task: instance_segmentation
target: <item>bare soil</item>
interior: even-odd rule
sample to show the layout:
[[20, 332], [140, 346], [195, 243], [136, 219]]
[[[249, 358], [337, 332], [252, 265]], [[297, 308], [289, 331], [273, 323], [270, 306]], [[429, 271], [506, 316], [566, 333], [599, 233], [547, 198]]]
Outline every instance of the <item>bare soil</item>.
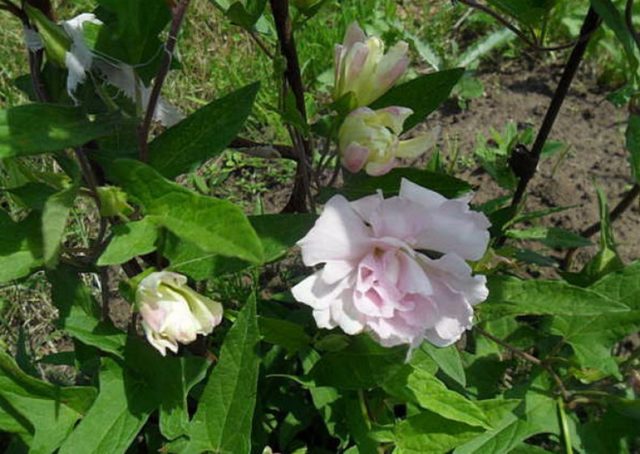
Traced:
[[[541, 162], [536, 177], [530, 182], [526, 204], [527, 211], [578, 205], [577, 207], [545, 218], [541, 225], [561, 227], [577, 232], [599, 220], [596, 185], [607, 193], [610, 210], [614, 207], [633, 183], [624, 142], [627, 113], [624, 108], [617, 108], [604, 98], [609, 91], [599, 88], [594, 77], [584, 68], [576, 77], [548, 140], [560, 141], [571, 146], [570, 151], [554, 171], [559, 155]], [[539, 65], [521, 60], [481, 70], [478, 76], [485, 86], [485, 96], [472, 101], [464, 111], [449, 103], [432, 116], [427, 123], [431, 126], [441, 124], [444, 133], [442, 137], [457, 138], [462, 155], [472, 156], [478, 132], [488, 136], [491, 127], [501, 132], [508, 121], [512, 121], [520, 125], [530, 125], [537, 133], [562, 71], [562, 65]], [[613, 224], [619, 252], [625, 262], [640, 259], [640, 204], [636, 203]], [[506, 194], [487, 174], [472, 166], [461, 176], [473, 183], [477, 191], [476, 202], [482, 202]], [[596, 248], [585, 248], [577, 254], [576, 263], [584, 263]]]

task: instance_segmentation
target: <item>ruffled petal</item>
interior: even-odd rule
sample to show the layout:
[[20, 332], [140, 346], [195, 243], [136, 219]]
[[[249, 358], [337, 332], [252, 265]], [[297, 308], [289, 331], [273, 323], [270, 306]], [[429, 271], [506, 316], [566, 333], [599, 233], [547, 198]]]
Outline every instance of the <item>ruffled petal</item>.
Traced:
[[447, 200], [446, 198], [434, 191], [425, 188], [416, 184], [405, 178], [404, 177], [401, 181], [399, 196], [403, 199], [409, 200], [417, 203], [429, 210], [434, 209], [438, 207]]
[[461, 258], [454, 254], [446, 254], [438, 259], [434, 260], [420, 254], [419, 258], [425, 265], [425, 270], [428, 275], [436, 275], [440, 277], [442, 282], [453, 291], [462, 294], [470, 305], [475, 305], [487, 299], [489, 292], [486, 283], [486, 277], [482, 275], [472, 276], [472, 271], [470, 266]]
[[365, 326], [365, 316], [357, 310], [353, 304], [352, 293], [351, 291], [343, 291], [341, 300], [334, 301], [331, 305], [331, 317], [336, 324], [347, 334], [352, 335], [357, 334], [363, 331]]
[[316, 310], [323, 310], [329, 307], [335, 301], [340, 299], [344, 290], [349, 287], [349, 280], [345, 279], [333, 284], [329, 284], [322, 279], [322, 270], [308, 277], [292, 288], [291, 291], [295, 299], [300, 302], [306, 304]]
[[303, 261], [308, 267], [320, 263], [334, 260], [349, 261], [357, 260], [365, 255], [370, 247], [371, 242], [369, 229], [343, 196], [336, 195], [327, 202], [321, 215], [316, 222], [314, 226], [303, 239], [298, 242], [302, 250]]
[[427, 339], [439, 346], [448, 346], [458, 341], [464, 332], [472, 327], [473, 310], [461, 294], [454, 293], [444, 285], [438, 285], [438, 283], [434, 283], [434, 293], [433, 300], [436, 304], [438, 309], [438, 318], [433, 328], [426, 332]]
[[406, 253], [402, 252], [400, 255], [402, 268], [398, 282], [398, 287], [402, 292], [417, 294], [424, 296], [431, 295], [433, 291], [428, 275], [417, 261], [413, 257], [409, 257]]
[[416, 236], [415, 248], [438, 251], [444, 253], [454, 253], [467, 260], [478, 260], [484, 255], [490, 239], [489, 231], [490, 223], [484, 214], [471, 210], [468, 203], [470, 198], [464, 197], [459, 199], [449, 200], [434, 192], [419, 186], [403, 178], [401, 185], [400, 197], [416, 202], [422, 205], [429, 214], [423, 226], [423, 231]]
[[356, 212], [366, 223], [370, 223], [372, 216], [383, 202], [384, 198], [381, 192], [370, 196], [364, 197], [360, 199], [350, 202], [351, 206]]
[[445, 253], [454, 253], [467, 260], [479, 260], [484, 255], [491, 237], [488, 230], [490, 223], [484, 214], [470, 210], [466, 202], [455, 200], [448, 200], [437, 209], [433, 211], [423, 231], [418, 237], [415, 244], [417, 248], [437, 251]]
[[376, 212], [371, 216], [370, 221], [374, 235], [378, 238], [388, 237], [402, 240], [409, 244], [413, 243], [417, 235], [423, 231], [425, 222], [427, 222], [429, 217], [427, 212], [414, 202], [398, 197], [391, 197], [383, 201], [379, 206]]

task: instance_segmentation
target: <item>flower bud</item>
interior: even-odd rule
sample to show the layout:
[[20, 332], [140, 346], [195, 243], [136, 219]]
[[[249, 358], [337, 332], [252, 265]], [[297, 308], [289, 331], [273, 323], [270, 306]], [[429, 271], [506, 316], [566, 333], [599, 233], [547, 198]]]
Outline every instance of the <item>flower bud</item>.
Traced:
[[410, 109], [396, 106], [375, 110], [365, 107], [359, 108], [347, 116], [339, 131], [339, 146], [343, 165], [351, 172], [355, 173], [364, 168], [367, 174], [374, 176], [384, 175], [397, 165], [397, 158], [414, 158], [420, 156], [434, 145], [437, 137], [437, 132], [429, 133], [407, 140], [399, 140], [398, 136], [402, 133], [404, 121], [414, 112]]
[[385, 54], [383, 42], [377, 37], [367, 37], [355, 21], [349, 26], [342, 45], [337, 45], [335, 49], [335, 83], [333, 95], [334, 100], [337, 101], [351, 91], [355, 96], [356, 107], [367, 106], [387, 92], [404, 73], [408, 66], [409, 60], [407, 54], [408, 46], [406, 42], [400, 41]]
[[97, 187], [98, 197], [100, 201], [100, 214], [104, 217], [124, 216], [125, 217], [131, 214], [134, 210], [128, 202], [126, 193], [118, 187], [109, 186]]
[[187, 281], [186, 277], [176, 273], [163, 271], [151, 273], [140, 282], [136, 291], [136, 302], [142, 318], [142, 325], [148, 341], [155, 348], [164, 356], [167, 348], [175, 353], [178, 349], [178, 343], [187, 344], [193, 342], [199, 334], [205, 335], [210, 334], [215, 326], [219, 325], [222, 320], [223, 309], [220, 303], [214, 301], [194, 291], [186, 285]]

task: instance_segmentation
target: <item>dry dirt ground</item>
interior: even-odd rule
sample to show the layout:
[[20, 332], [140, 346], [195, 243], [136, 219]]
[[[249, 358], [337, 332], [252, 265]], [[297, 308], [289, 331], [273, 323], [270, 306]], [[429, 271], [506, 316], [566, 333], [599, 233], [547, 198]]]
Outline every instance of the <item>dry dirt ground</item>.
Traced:
[[[526, 204], [527, 212], [546, 208], [579, 205], [575, 208], [544, 218], [543, 225], [560, 227], [578, 232], [598, 220], [598, 203], [596, 193], [596, 185], [606, 192], [610, 209], [615, 206], [633, 182], [624, 142], [627, 114], [625, 108], [617, 108], [605, 99], [607, 92], [599, 88], [593, 76], [585, 68], [578, 73], [548, 140], [560, 141], [570, 146], [570, 151], [557, 167], [558, 154], [541, 163], [537, 173], [530, 184]], [[481, 71], [478, 75], [485, 88], [484, 96], [471, 102], [466, 110], [443, 108], [429, 119], [429, 125], [441, 124], [445, 136], [457, 138], [462, 155], [470, 156], [474, 149], [478, 132], [488, 135], [491, 127], [501, 132], [508, 121], [532, 126], [536, 132], [541, 123], [562, 71], [562, 65], [541, 65], [520, 61]], [[613, 224], [619, 252], [625, 262], [640, 259], [640, 204], [636, 203]], [[506, 193], [485, 173], [478, 174], [475, 165], [462, 175], [477, 187], [476, 201], [485, 201]], [[584, 262], [593, 252], [595, 248], [586, 248], [579, 253], [576, 262]]]

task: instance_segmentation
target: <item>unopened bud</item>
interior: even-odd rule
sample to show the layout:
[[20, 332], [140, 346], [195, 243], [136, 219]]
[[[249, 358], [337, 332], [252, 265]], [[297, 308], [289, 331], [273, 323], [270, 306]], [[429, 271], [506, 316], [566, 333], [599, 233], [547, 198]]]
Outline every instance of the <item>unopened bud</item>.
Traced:
[[134, 212], [133, 208], [129, 205], [127, 195], [124, 191], [117, 187], [109, 186], [97, 187], [98, 197], [100, 201], [100, 214], [104, 217], [127, 217]]
[[204, 335], [210, 334], [217, 325], [222, 321], [223, 309], [221, 304], [197, 293], [188, 286], [186, 277], [176, 273], [163, 271], [150, 273], [140, 283], [136, 291], [136, 302], [142, 318], [142, 325], [149, 343], [164, 356], [167, 349], [177, 353], [179, 343], [186, 344], [193, 342], [199, 334]]

